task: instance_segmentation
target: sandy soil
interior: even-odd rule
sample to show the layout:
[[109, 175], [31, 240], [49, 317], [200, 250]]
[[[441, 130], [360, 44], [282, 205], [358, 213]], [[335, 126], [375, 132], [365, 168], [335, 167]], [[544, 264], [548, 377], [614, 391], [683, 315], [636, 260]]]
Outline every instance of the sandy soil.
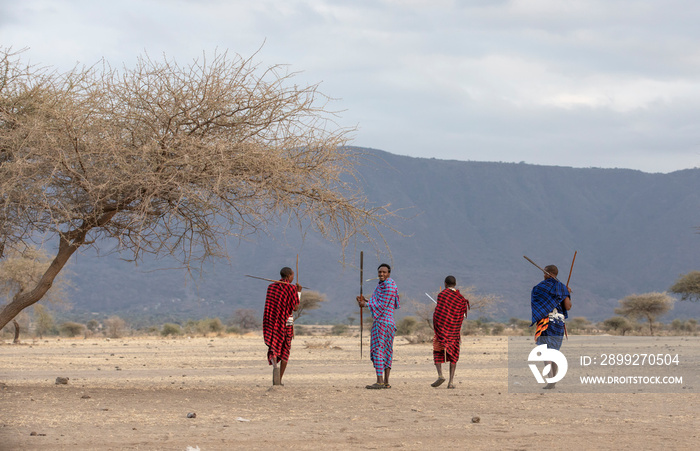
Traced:
[[[699, 438], [700, 399], [697, 393], [671, 394], [563, 394], [549, 391], [533, 394], [508, 394], [506, 337], [465, 337], [456, 376], [457, 390], [429, 387], [436, 378], [429, 345], [411, 345], [397, 338], [391, 390], [365, 390], [365, 385], [375, 381], [366, 343], [364, 360], [360, 362], [357, 338], [341, 337], [297, 336], [283, 387], [271, 387], [271, 371], [264, 360], [265, 349], [261, 336], [199, 338], [50, 339], [21, 345], [0, 345], [0, 450], [185, 450], [188, 446], [206, 450], [241, 449], [384, 449], [391, 448], [420, 449], [453, 448], [523, 450], [536, 449], [697, 449]], [[56, 385], [56, 377], [69, 377], [68, 385]]]

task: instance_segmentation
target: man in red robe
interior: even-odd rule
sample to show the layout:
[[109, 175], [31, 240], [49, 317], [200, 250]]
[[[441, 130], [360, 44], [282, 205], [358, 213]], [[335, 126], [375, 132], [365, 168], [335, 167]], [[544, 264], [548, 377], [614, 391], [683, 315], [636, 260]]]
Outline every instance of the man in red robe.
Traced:
[[263, 319], [263, 333], [265, 343], [268, 347], [267, 358], [269, 364], [273, 366], [273, 385], [282, 385], [282, 377], [288, 363], [293, 335], [293, 321], [292, 312], [298, 308], [300, 299], [301, 285], [293, 283], [294, 273], [290, 267], [283, 267], [280, 272], [281, 280], [268, 286]]
[[442, 371], [442, 363], [450, 361], [448, 389], [455, 389], [453, 382], [457, 362], [459, 358], [461, 337], [461, 327], [470, 305], [468, 300], [456, 289], [456, 278], [450, 275], [445, 278], [445, 289], [437, 296], [437, 304], [433, 316], [433, 323], [435, 334], [433, 345], [433, 356], [439, 378], [431, 385], [438, 388], [445, 380]]

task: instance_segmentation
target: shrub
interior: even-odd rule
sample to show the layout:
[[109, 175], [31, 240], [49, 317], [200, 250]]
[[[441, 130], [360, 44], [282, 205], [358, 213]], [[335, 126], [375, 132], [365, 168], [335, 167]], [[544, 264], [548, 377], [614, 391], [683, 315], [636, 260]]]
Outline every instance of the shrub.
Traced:
[[409, 316], [399, 321], [397, 325], [397, 329], [396, 334], [400, 336], [404, 336], [413, 334], [416, 330], [418, 325], [418, 321], [415, 317]]
[[237, 326], [233, 325], [228, 327], [227, 326], [226, 333], [233, 334], [241, 334], [242, 332], [241, 328]]
[[345, 324], [335, 324], [331, 329], [331, 335], [343, 335], [347, 333], [349, 329], [349, 326]]
[[161, 331], [161, 335], [164, 336], [178, 336], [182, 334], [182, 330], [180, 326], [176, 324], [171, 323], [167, 323], [165, 324], [164, 324]]
[[62, 323], [59, 329], [62, 334], [69, 337], [74, 337], [78, 336], [82, 334], [85, 327], [83, 324], [72, 322], [66, 322]]

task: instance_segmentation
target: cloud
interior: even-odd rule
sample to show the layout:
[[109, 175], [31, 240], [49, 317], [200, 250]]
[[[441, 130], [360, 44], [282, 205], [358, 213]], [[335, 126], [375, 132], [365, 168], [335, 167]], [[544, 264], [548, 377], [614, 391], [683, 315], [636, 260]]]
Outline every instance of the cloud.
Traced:
[[67, 68], [78, 62], [90, 65], [103, 57], [114, 65], [131, 64], [145, 51], [155, 58], [164, 53], [183, 62], [218, 49], [255, 57], [265, 66], [280, 63], [299, 73], [298, 84], [323, 82], [320, 90], [337, 99], [333, 107], [344, 111], [341, 124], [359, 127], [355, 144], [408, 155], [580, 166], [627, 167], [651, 171], [667, 171], [700, 165], [694, 121], [700, 105], [699, 4], [683, 0], [513, 0], [509, 1], [337, 0], [180, 1], [132, 0], [114, 2], [24, 0], [20, 2], [0, 1], [0, 41], [17, 49], [29, 46], [31, 60]]

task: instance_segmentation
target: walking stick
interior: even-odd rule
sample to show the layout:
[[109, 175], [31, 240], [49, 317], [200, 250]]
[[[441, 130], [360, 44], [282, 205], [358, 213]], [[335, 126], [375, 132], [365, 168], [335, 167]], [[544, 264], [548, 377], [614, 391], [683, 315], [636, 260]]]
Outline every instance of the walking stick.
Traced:
[[[360, 305], [360, 332], [361, 330], [360, 339], [360, 355], [361, 361], [363, 356], [363, 309]], [[361, 251], [360, 256], [360, 297], [362, 300], [363, 290], [363, 251]]]
[[572, 261], [569, 274], [566, 285], [567, 289], [569, 288], [569, 283], [570, 281], [573, 268], [577, 253], [577, 251], [575, 251]]
[[[296, 254], [296, 269], [295, 273], [296, 281], [296, 285], [299, 285], [299, 256], [300, 255]], [[294, 327], [292, 324], [292, 338], [294, 338]], [[299, 296], [299, 301], [301, 301], [301, 296]]]

